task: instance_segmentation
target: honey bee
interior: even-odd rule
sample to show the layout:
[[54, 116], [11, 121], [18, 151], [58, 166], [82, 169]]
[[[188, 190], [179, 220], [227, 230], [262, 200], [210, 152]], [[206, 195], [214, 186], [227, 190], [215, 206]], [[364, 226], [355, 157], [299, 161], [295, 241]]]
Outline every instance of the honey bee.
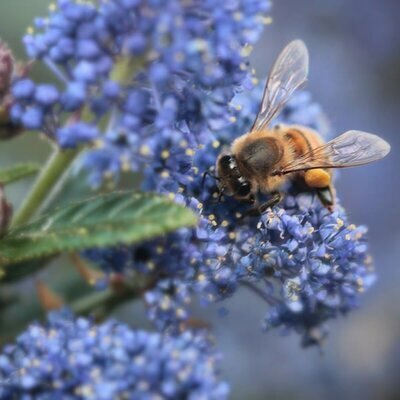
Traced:
[[[271, 121], [277, 116], [296, 90], [307, 81], [309, 59], [307, 47], [302, 40], [295, 40], [286, 46], [276, 60], [269, 75], [258, 114], [250, 131], [235, 140], [228, 151], [222, 151], [218, 158], [215, 166], [220, 196], [225, 195], [232, 196], [238, 200], [250, 203], [261, 213], [281, 201], [283, 195], [279, 190], [289, 179], [305, 185], [307, 190], [315, 190], [322, 204], [331, 211], [335, 208], [335, 194], [332, 182], [332, 168], [346, 168], [365, 164], [384, 158], [390, 152], [390, 145], [377, 135], [355, 130], [348, 131], [325, 144], [319, 133], [310, 128], [298, 125], [282, 125], [270, 126]], [[260, 206], [257, 196], [259, 192], [271, 195], [269, 200]]]

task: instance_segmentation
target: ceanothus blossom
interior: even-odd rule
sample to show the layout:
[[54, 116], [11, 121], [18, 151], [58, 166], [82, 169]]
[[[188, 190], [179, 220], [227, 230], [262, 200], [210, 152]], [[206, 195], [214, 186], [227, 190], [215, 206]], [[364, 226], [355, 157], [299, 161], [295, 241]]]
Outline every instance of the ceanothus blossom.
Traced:
[[[79, 163], [88, 172], [90, 185], [100, 187], [106, 179], [118, 180], [121, 171], [140, 172], [142, 190], [162, 193], [196, 211], [200, 217], [197, 228], [180, 230], [170, 235], [135, 246], [87, 250], [85, 255], [108, 271], [128, 274], [133, 271], [150, 276], [154, 283], [144, 295], [149, 317], [158, 329], [179, 334], [190, 315], [189, 303], [195, 295], [205, 302], [222, 301], [243, 286], [251, 287], [269, 306], [264, 324], [267, 328], [278, 327], [299, 332], [305, 345], [319, 342], [324, 333], [326, 320], [348, 311], [357, 306], [360, 293], [370, 286], [374, 278], [367, 251], [364, 228], [350, 224], [339, 201], [334, 213], [323, 208], [313, 193], [302, 193], [288, 184], [285, 200], [260, 216], [245, 217], [247, 206], [231, 198], [223, 198], [219, 203], [216, 182], [211, 179], [203, 180], [203, 173], [213, 166], [221, 150], [249, 129], [258, 111], [262, 87], [249, 71], [248, 54], [260, 35], [270, 6], [269, 1], [247, 0], [220, 2], [213, 0], [196, 1], [118, 0], [93, 3], [59, 0], [47, 18], [35, 20], [37, 32], [31, 32], [24, 40], [30, 58], [43, 60], [58, 77], [61, 84], [35, 83], [25, 76], [15, 80], [12, 93], [16, 101], [11, 111], [15, 121], [31, 129], [39, 129], [64, 148], [89, 145]], [[309, 94], [302, 92], [292, 99], [276, 122], [297, 123], [314, 128], [323, 135], [327, 132], [326, 118]]]
[[76, 318], [66, 310], [61, 312], [50, 313], [47, 325], [33, 324], [17, 338], [15, 344], [7, 345], [0, 355], [0, 399], [36, 399], [40, 400], [83, 399], [107, 400], [114, 399], [175, 399], [180, 398], [196, 400], [207, 399], [226, 399], [229, 391], [227, 384], [219, 379], [219, 358], [208, 335], [200, 332], [195, 334], [187, 331], [178, 336], [168, 336], [135, 329], [117, 321], [109, 320], [98, 325], [82, 317]]

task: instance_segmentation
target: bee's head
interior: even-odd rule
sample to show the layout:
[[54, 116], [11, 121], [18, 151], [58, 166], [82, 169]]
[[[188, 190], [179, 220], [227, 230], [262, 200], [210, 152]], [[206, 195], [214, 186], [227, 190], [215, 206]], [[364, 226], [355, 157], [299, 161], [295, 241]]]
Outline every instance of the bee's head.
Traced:
[[218, 184], [221, 194], [224, 194], [232, 196], [239, 200], [254, 203], [255, 199], [253, 192], [251, 183], [242, 175], [239, 169], [234, 155], [227, 153], [223, 153], [218, 157], [216, 165], [216, 171], [218, 179]]

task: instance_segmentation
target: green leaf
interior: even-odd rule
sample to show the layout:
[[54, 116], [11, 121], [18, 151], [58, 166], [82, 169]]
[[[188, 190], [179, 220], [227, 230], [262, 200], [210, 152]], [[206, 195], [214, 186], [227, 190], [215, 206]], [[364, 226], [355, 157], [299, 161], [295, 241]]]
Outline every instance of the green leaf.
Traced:
[[182, 227], [195, 225], [197, 221], [195, 214], [190, 210], [169, 200], [165, 197], [151, 194], [133, 194], [129, 192], [115, 192], [110, 194], [97, 196], [59, 209], [40, 217], [32, 223], [12, 229], [0, 242], [0, 267], [3, 272], [2, 280], [7, 280], [8, 271], [13, 276], [25, 275], [25, 271], [18, 271], [18, 263], [36, 260], [57, 255], [63, 252], [74, 252], [96, 247], [110, 247], [121, 244], [130, 244], [143, 241], [175, 230]]
[[26, 177], [35, 173], [40, 169], [40, 165], [36, 163], [21, 163], [2, 170], [0, 170], [0, 184], [8, 184]]

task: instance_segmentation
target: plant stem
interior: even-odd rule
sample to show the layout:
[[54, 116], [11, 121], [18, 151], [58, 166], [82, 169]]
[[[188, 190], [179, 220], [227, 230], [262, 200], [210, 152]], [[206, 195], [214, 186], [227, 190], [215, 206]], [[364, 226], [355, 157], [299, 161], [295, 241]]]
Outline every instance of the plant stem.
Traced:
[[80, 152], [79, 148], [71, 150], [62, 150], [57, 148], [49, 159], [38, 177], [31, 190], [14, 216], [12, 223], [12, 227], [28, 222], [33, 215], [37, 212], [54, 186], [62, 177]]
[[71, 304], [69, 306], [73, 311], [76, 315], [85, 315], [89, 314], [95, 310], [99, 308], [105, 308], [107, 313], [111, 312], [115, 307], [128, 301], [131, 301], [140, 296], [140, 291], [129, 290], [127, 289], [120, 293], [116, 293], [113, 289], [109, 288], [104, 290], [94, 292], [86, 296], [82, 297]]
[[86, 315], [95, 308], [106, 303], [110, 302], [115, 296], [112, 290], [106, 289], [107, 290], [97, 291], [81, 298], [72, 303], [70, 307], [76, 315]]

